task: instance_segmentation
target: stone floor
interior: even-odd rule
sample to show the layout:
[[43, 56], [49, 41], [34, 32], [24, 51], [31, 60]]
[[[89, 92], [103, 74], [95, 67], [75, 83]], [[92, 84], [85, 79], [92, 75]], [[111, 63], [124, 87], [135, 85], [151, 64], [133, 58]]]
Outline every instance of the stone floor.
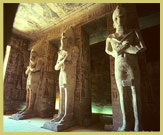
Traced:
[[43, 123], [48, 121], [49, 120], [51, 119], [46, 119], [34, 118], [26, 120], [17, 120], [19, 121], [15, 120], [9, 119], [10, 116], [9, 115], [5, 115], [3, 118], [4, 123], [3, 126], [4, 132], [52, 132], [52, 131], [41, 128], [41, 127], [43, 124]]
[[[17, 121], [15, 120], [9, 119], [10, 115], [6, 115], [2, 118], [4, 118], [4, 122], [3, 126], [4, 132], [54, 132], [52, 131], [41, 128], [44, 123], [50, 120], [50, 119], [33, 118], [25, 120], [21, 120]], [[104, 124], [102, 123], [97, 123], [89, 127], [85, 127], [75, 126], [66, 130], [63, 131], [66, 132], [107, 132], [104, 129]]]

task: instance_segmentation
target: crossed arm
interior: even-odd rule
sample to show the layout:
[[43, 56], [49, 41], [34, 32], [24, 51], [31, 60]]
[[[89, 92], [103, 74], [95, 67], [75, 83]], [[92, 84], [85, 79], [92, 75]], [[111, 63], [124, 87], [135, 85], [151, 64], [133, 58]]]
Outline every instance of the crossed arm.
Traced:
[[38, 60], [35, 67], [32, 68], [30, 65], [28, 66], [26, 71], [25, 74], [28, 75], [30, 71], [31, 72], [36, 72], [41, 70], [43, 63], [41, 60]]
[[136, 42], [137, 43], [132, 44], [134, 45], [130, 44], [129, 43], [128, 48], [125, 49], [124, 52], [131, 54], [136, 54], [141, 51], [145, 51], [146, 49], [146, 48], [142, 39], [141, 36], [137, 30], [135, 30], [134, 33], [133, 32]]
[[66, 55], [63, 57], [61, 57], [61, 54], [58, 54], [58, 58], [57, 62], [55, 66], [55, 70], [60, 70], [62, 66], [64, 63], [64, 62], [66, 59], [68, 55], [66, 52]]
[[131, 54], [137, 54], [137, 52], [141, 51], [146, 49], [140, 34], [135, 30], [134, 33], [133, 33], [137, 42], [137, 43], [134, 44], [136, 45], [132, 45], [129, 41], [129, 38], [124, 39], [126, 40], [120, 41], [119, 41], [114, 38], [111, 40], [115, 40], [116, 41], [116, 45], [114, 44], [112, 45], [110, 41], [111, 39], [108, 37], [106, 41], [106, 46], [105, 50], [107, 54], [112, 55], [114, 57], [118, 56], [119, 55], [124, 52]]

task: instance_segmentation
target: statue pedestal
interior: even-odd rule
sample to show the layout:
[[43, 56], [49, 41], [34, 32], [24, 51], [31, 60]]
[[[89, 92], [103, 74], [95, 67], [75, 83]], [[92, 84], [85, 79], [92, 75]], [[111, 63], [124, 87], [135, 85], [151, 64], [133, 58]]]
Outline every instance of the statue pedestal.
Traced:
[[36, 114], [32, 113], [25, 114], [21, 113], [20, 114], [18, 113], [14, 114], [10, 117], [10, 119], [17, 120], [21, 120], [31, 118], [36, 116]]
[[73, 120], [66, 122], [62, 123], [52, 122], [46, 122], [43, 126], [42, 128], [51, 130], [57, 132], [59, 132], [69, 128], [75, 125], [76, 123], [76, 121], [74, 120]]

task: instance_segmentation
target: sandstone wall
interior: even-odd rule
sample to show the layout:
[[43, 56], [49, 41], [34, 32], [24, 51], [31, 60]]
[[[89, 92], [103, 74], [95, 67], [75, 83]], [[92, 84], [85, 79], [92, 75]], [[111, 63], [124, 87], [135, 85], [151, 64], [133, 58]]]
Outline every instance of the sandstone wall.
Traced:
[[22, 103], [25, 102], [26, 90], [26, 80], [27, 78], [25, 74], [26, 67], [28, 66], [30, 52], [28, 50], [27, 51], [29, 42], [27, 39], [23, 39], [23, 38], [16, 35], [13, 35], [9, 44], [11, 47], [10, 55], [9, 56], [8, 63], [5, 76], [4, 85], [4, 112], [16, 111], [20, 109], [24, 106]]

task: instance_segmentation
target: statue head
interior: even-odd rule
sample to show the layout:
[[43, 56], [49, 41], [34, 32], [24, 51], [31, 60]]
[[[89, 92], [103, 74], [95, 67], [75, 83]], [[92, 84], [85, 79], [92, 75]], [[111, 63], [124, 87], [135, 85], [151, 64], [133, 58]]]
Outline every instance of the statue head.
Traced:
[[120, 6], [117, 6], [113, 13], [112, 17], [113, 21], [113, 26], [114, 28], [123, 27], [126, 25], [126, 20], [127, 14], [125, 9]]
[[37, 57], [37, 53], [35, 49], [32, 49], [30, 53], [30, 58], [31, 60], [36, 58]]
[[61, 38], [61, 43], [60, 50], [63, 50], [61, 49], [66, 50], [69, 49], [67, 48], [73, 45], [75, 40], [74, 39], [74, 31], [72, 27], [68, 28], [67, 30], [62, 33]]

